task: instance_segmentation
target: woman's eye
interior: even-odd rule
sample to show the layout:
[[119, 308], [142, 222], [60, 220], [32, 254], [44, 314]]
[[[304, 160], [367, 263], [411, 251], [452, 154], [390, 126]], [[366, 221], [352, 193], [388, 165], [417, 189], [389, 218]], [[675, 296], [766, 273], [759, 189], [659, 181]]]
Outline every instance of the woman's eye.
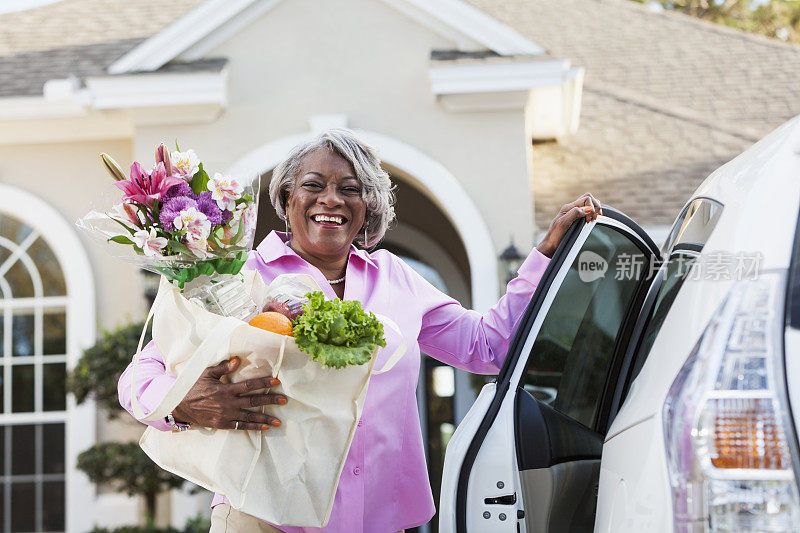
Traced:
[[345, 187], [344, 186], [343, 191], [348, 194], [360, 194], [360, 189], [356, 187]]
[[312, 182], [308, 182], [303, 184], [303, 187], [313, 189], [319, 189], [323, 187], [320, 184]]

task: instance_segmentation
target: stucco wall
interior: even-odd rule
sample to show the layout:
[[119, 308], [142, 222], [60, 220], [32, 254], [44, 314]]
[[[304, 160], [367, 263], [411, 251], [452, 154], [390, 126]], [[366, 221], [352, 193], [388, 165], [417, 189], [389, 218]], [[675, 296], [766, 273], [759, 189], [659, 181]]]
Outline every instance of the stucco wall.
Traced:
[[[34, 194], [54, 207], [68, 223], [72, 223], [92, 208], [100, 209], [109, 207], [120, 199], [120, 192], [100, 164], [99, 153], [106, 152], [114, 155], [123, 164], [131, 159], [131, 144], [127, 141], [114, 140], [91, 142], [0, 146], [0, 182], [17, 187]], [[110, 256], [110, 247], [101, 246], [80, 234], [93, 269], [97, 303], [97, 317], [87, 318], [97, 320], [98, 328], [111, 328], [131, 320], [141, 319], [145, 310], [145, 303], [136, 268]]]
[[314, 114], [341, 113], [348, 115], [350, 127], [378, 132], [416, 147], [446, 167], [460, 181], [488, 223], [496, 249], [502, 249], [513, 232], [517, 243], [531, 242], [532, 211], [525, 152], [524, 119], [522, 110], [514, 111], [457, 114], [444, 111], [431, 92], [427, 72], [430, 50], [453, 48], [453, 44], [382, 3], [364, 0], [342, 0], [335, 2], [296, 0], [282, 3], [207, 55], [229, 57], [229, 108], [212, 124], [137, 129], [134, 152], [138, 157], [149, 158], [153, 145], [162, 139], [179, 138], [182, 145], [194, 147], [202, 159], [231, 162], [269, 141], [308, 131], [308, 118]]

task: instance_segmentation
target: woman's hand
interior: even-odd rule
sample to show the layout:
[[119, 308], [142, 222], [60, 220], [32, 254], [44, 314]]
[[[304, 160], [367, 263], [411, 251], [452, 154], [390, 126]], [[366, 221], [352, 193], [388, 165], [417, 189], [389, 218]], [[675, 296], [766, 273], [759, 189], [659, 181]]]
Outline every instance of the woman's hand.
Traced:
[[240, 358], [234, 357], [215, 366], [207, 368], [173, 413], [176, 421], [209, 428], [249, 430], [264, 430], [281, 424], [277, 418], [246, 409], [271, 404], [283, 405], [288, 401], [284, 395], [261, 393], [252, 395], [252, 391], [268, 388], [280, 384], [279, 380], [271, 377], [254, 378], [233, 384], [224, 383], [219, 379], [224, 375], [234, 371], [238, 366]]
[[582, 217], [586, 217], [586, 222], [590, 222], [596, 218], [598, 214], [602, 214], [601, 204], [588, 192], [583, 195], [573, 202], [564, 205], [551, 223], [547, 233], [537, 247], [542, 254], [548, 257], [552, 257], [559, 244], [567, 231], [574, 221]]

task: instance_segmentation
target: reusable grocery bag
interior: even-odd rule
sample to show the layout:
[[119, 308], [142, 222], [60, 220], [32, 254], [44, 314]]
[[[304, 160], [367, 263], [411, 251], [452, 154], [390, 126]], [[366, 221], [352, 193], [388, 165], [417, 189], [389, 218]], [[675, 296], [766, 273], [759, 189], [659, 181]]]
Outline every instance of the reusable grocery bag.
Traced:
[[[339, 478], [362, 410], [371, 374], [388, 372], [405, 353], [405, 342], [396, 324], [386, 317], [378, 315], [379, 320], [400, 334], [401, 344], [378, 371], [373, 369], [380, 348], [376, 348], [369, 363], [337, 369], [324, 368], [298, 349], [293, 338], [253, 327], [238, 319], [216, 315], [183, 297], [180, 291], [163, 279], [148, 318], [153, 318], [153, 339], [164, 360], [167, 372], [178, 377], [157, 408], [145, 415], [132, 389], [133, 415], [142, 420], [160, 420], [175, 409], [206, 368], [236, 355], [242, 359], [237, 370], [228, 375], [232, 383], [269, 375], [280, 378], [281, 384], [271, 390], [288, 396], [287, 405], [254, 408], [280, 417], [283, 425], [263, 431], [227, 430], [200, 428], [179, 432], [165, 432], [149, 427], [140, 439], [141, 448], [160, 467], [207, 489], [225, 496], [234, 508], [277, 525], [323, 527], [329, 519]], [[321, 290], [309, 275], [283, 274], [267, 286], [257, 271], [247, 271], [244, 279], [255, 302], [262, 304], [269, 289], [293, 279], [308, 286], [309, 291]], [[132, 385], [134, 390], [144, 331], [132, 365]]]

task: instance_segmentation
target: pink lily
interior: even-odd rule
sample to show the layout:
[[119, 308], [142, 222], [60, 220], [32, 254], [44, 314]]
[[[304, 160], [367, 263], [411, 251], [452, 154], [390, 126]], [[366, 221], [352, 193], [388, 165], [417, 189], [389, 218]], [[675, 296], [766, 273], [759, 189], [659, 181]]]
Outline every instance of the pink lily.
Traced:
[[134, 162], [131, 166], [130, 179], [115, 182], [115, 185], [123, 191], [125, 201], [130, 201], [149, 206], [151, 206], [165, 194], [172, 186], [182, 183], [182, 178], [167, 175], [163, 163], [158, 163], [149, 176], [138, 162]]
[[174, 172], [171, 162], [170, 155], [169, 151], [163, 142], [156, 147], [155, 156], [156, 154], [155, 160], [156, 164], [163, 163], [167, 175], [171, 176]]

